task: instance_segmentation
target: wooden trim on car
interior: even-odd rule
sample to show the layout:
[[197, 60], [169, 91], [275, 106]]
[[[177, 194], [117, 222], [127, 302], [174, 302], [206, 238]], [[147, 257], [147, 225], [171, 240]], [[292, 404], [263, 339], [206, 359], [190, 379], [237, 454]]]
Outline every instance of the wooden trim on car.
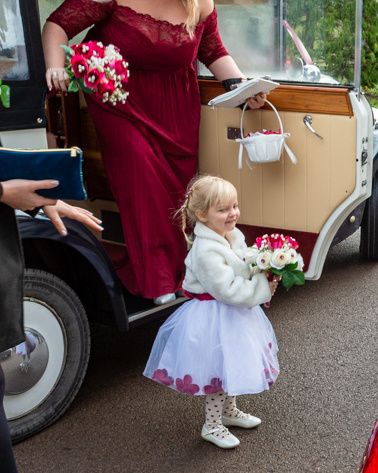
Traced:
[[[295, 112], [324, 113], [328, 115], [336, 115], [353, 116], [353, 112], [349, 96], [349, 89], [340, 87], [302, 86], [304, 85], [280, 85], [278, 88], [270, 92], [269, 99], [279, 110]], [[200, 79], [201, 104], [205, 105], [213, 98], [220, 94], [224, 93], [224, 89], [221, 83], [215, 80]]]

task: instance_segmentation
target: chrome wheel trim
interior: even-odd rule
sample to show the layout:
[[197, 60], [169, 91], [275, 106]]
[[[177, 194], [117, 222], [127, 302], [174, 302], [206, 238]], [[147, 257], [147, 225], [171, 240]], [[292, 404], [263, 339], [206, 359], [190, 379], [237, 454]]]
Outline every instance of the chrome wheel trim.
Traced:
[[42, 377], [47, 367], [49, 356], [49, 352], [46, 340], [40, 333], [30, 328], [25, 328], [25, 333], [26, 341], [7, 351], [2, 358], [2, 367], [6, 378], [5, 395], [18, 395], [24, 393], [32, 388]]
[[[24, 298], [24, 320], [25, 330], [30, 332], [46, 343], [48, 357], [43, 360], [47, 362], [42, 374], [39, 365], [39, 372], [37, 377], [36, 375], [37, 382], [26, 391], [18, 394], [9, 394], [4, 396], [4, 406], [6, 414], [8, 420], [13, 420], [21, 417], [29, 413], [41, 404], [49, 395], [53, 390], [60, 377], [64, 366], [66, 355], [66, 339], [64, 330], [55, 311], [44, 302], [33, 298]], [[29, 370], [33, 369], [34, 353], [32, 350], [28, 364]], [[40, 358], [35, 357], [35, 361], [41, 360], [41, 353], [38, 349], [35, 354]], [[2, 365], [6, 372], [6, 360], [3, 360]], [[20, 363], [24, 361], [21, 356]], [[20, 375], [23, 373], [21, 366]]]

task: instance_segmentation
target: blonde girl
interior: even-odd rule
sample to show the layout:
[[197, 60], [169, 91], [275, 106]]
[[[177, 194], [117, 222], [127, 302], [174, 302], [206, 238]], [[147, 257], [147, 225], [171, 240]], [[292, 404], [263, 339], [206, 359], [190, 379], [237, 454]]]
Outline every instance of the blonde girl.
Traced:
[[178, 392], [196, 396], [205, 396], [205, 421], [201, 434], [202, 438], [221, 448], [234, 448], [241, 442], [226, 427], [254, 428], [261, 423], [260, 419], [239, 410], [236, 406], [236, 396], [243, 394], [256, 394], [268, 389], [275, 381], [279, 372], [276, 337], [269, 321], [259, 306], [270, 300], [277, 287], [277, 280], [269, 283], [264, 273], [252, 274], [244, 259], [247, 248], [243, 234], [235, 227], [240, 215], [235, 187], [229, 182], [219, 177], [205, 176], [197, 179], [189, 185], [184, 203], [179, 211], [182, 221], [182, 230], [191, 248], [185, 260], [186, 270], [183, 288], [190, 300], [184, 304], [169, 317], [159, 330], [144, 372], [145, 376]]

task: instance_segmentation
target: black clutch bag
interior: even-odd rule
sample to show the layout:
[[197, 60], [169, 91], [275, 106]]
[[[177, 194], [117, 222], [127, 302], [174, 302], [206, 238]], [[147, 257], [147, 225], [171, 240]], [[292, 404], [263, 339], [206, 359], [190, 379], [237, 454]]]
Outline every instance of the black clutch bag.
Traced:
[[83, 180], [82, 164], [83, 162], [83, 151], [77, 147], [57, 149], [35, 150], [25, 150], [5, 148], [0, 148], [0, 182], [15, 179], [43, 180], [45, 179], [58, 180], [60, 185], [55, 188], [39, 190], [38, 194], [48, 198], [57, 199], [80, 200], [84, 200], [87, 196]]

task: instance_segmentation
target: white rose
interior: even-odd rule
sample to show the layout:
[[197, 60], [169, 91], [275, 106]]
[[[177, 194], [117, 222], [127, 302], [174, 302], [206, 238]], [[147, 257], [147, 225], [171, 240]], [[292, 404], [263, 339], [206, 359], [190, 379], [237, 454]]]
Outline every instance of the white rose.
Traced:
[[297, 254], [297, 269], [302, 271], [304, 266], [304, 261], [302, 256], [300, 255], [302, 254]]
[[248, 264], [256, 264], [257, 257], [259, 253], [259, 251], [256, 246], [254, 246], [247, 248], [247, 249], [244, 253], [244, 261]]
[[256, 261], [257, 266], [262, 270], [266, 270], [270, 268], [271, 259], [272, 257], [272, 253], [269, 251], [265, 251], [263, 252], [258, 254]]
[[276, 249], [273, 253], [270, 263], [273, 268], [280, 269], [284, 268], [290, 261], [290, 257], [289, 253], [281, 249]]
[[292, 264], [297, 262], [298, 260], [298, 254], [295, 249], [291, 249], [288, 251], [289, 257], [289, 263]]

